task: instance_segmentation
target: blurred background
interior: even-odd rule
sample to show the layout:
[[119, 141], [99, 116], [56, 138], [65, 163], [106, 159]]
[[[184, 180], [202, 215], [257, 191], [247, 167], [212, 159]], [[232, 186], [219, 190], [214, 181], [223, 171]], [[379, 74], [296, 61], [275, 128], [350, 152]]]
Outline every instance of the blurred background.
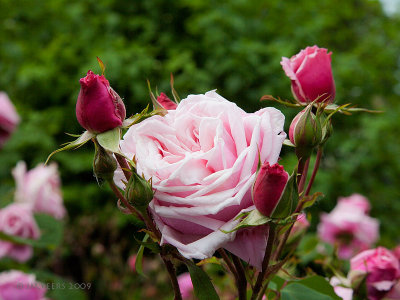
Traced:
[[[213, 89], [248, 112], [252, 112], [270, 104], [282, 110], [286, 117], [286, 131], [297, 110], [259, 101], [262, 95], [268, 94], [291, 99], [290, 82], [280, 66], [281, 56], [291, 57], [307, 46], [317, 45], [333, 52], [332, 63], [337, 92], [336, 104], [344, 104], [350, 102], [361, 107], [385, 111], [381, 114], [337, 115], [334, 119], [334, 134], [326, 145], [323, 162], [314, 187], [326, 196], [311, 209], [313, 226], [319, 222], [319, 212], [332, 210], [339, 196], [347, 196], [355, 192], [365, 195], [372, 203], [371, 215], [381, 221], [381, 244], [391, 248], [400, 242], [400, 145], [398, 136], [400, 124], [400, 18], [395, 1], [385, 1], [385, 7], [379, 1], [357, 0], [282, 1], [276, 0], [260, 1], [238, 0], [224, 1], [202, 0], [154, 0], [138, 1], [116, 0], [52, 0], [0, 0], [0, 90], [7, 92], [22, 119], [19, 127], [0, 153], [0, 197], [6, 202], [15, 188], [11, 170], [19, 160], [25, 160], [30, 168], [46, 160], [49, 153], [71, 139], [65, 133], [80, 134], [82, 130], [75, 118], [75, 104], [80, 87], [79, 80], [89, 69], [101, 73], [95, 57], [100, 57], [106, 66], [106, 75], [111, 85], [124, 100], [129, 115], [139, 112], [149, 103], [146, 79], [155, 87], [171, 96], [169, 85], [170, 72], [175, 76], [175, 88], [183, 99], [189, 94], [200, 93]], [[89, 299], [167, 299], [172, 296], [165, 273], [155, 272], [150, 283], [133, 272], [127, 260], [139, 248], [135, 238], [140, 239], [135, 221], [118, 211], [114, 196], [106, 185], [98, 186], [92, 172], [93, 147], [88, 144], [76, 151], [57, 154], [53, 159], [58, 163], [62, 178], [64, 202], [68, 210], [62, 245], [50, 256], [45, 251], [37, 252], [33, 264], [76, 282], [92, 282], [92, 287], [85, 293]], [[158, 261], [146, 252], [148, 273], [157, 269]], [[292, 150], [285, 148], [282, 153], [283, 160], [290, 163], [295, 160]]]

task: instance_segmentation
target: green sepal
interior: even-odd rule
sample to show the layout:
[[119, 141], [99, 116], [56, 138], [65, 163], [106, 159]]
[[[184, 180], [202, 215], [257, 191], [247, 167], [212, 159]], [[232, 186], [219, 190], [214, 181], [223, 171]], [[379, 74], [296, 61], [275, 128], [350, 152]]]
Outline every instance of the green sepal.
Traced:
[[353, 113], [358, 112], [377, 113], [383, 113], [383, 111], [371, 110], [363, 108], [353, 107], [355, 106], [349, 107], [348, 106], [352, 104], [350, 103], [349, 103], [339, 106], [335, 104], [331, 104], [327, 105], [324, 109], [325, 112], [330, 113], [334, 113], [339, 112], [347, 115], [351, 115]]
[[[141, 241], [135, 238], [136, 242], [142, 246], [143, 246], [149, 249], [155, 254], [157, 254], [161, 252], [161, 248], [158, 243], [154, 242], [155, 241], [150, 241], [148, 242], [143, 240]], [[148, 234], [145, 235], [149, 236]]]
[[213, 257], [204, 259], [197, 263], [195, 264], [200, 267], [200, 266], [208, 264], [212, 264], [221, 265], [221, 263], [219, 259], [214, 256]]
[[297, 171], [294, 171], [287, 181], [286, 185], [279, 201], [273, 213], [272, 214], [272, 218], [279, 218], [277, 219], [285, 218], [289, 216], [293, 213], [297, 206], [299, 200], [297, 183], [296, 182], [296, 175]]
[[271, 95], [265, 95], [261, 97], [260, 101], [274, 101], [278, 103], [282, 104], [288, 107], [300, 107], [303, 106], [296, 102], [291, 102], [288, 100], [283, 100], [279, 98], [276, 98]]
[[317, 192], [312, 195], [304, 196], [301, 201], [303, 203], [302, 206], [303, 209], [307, 208], [311, 206], [320, 198], [324, 197], [324, 194], [320, 192]]
[[113, 153], [117, 153], [123, 155], [120, 151], [119, 146], [120, 141], [121, 137], [121, 129], [118, 127], [113, 129], [96, 135], [96, 139], [100, 146], [106, 150]]
[[67, 150], [74, 150], [80, 147], [90, 140], [94, 137], [95, 137], [95, 134], [91, 132], [87, 131], [84, 132], [84, 133], [80, 135], [76, 135], [70, 134], [69, 135], [74, 137], [78, 137], [77, 139], [71, 142], [66, 143], [65, 146], [52, 152], [48, 157], [45, 163], [46, 164], [47, 164], [51, 157], [55, 154], [62, 151]]
[[179, 104], [180, 100], [181, 101], [179, 96], [174, 87], [174, 78], [172, 73], [171, 72], [170, 79], [170, 84], [173, 97], [176, 104]]

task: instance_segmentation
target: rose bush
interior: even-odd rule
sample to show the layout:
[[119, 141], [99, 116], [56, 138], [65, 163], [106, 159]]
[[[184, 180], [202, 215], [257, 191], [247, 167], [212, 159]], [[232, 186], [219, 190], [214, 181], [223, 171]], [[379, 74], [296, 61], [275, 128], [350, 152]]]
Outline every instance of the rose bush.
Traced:
[[45, 300], [44, 296], [46, 292], [45, 286], [40, 283], [36, 281], [35, 275], [31, 274], [27, 274], [20, 271], [14, 270], [9, 271], [0, 273], [0, 299], [5, 300]]
[[32, 206], [33, 211], [38, 212], [46, 213], [51, 215], [58, 219], [60, 219], [64, 217], [66, 213], [61, 193], [61, 183], [56, 164], [51, 164], [47, 166], [41, 164], [28, 172], [25, 162], [19, 162], [12, 172], [16, 182], [15, 202], [26, 203]]
[[[8, 235], [32, 239], [38, 239], [40, 235], [40, 232], [32, 213], [31, 206], [25, 203], [13, 203], [0, 210], [0, 231]], [[5, 256], [10, 257], [20, 262], [23, 262], [29, 259], [33, 253], [32, 247], [28, 245], [19, 245], [11, 242], [0, 240], [0, 258]]]
[[335, 95], [335, 86], [331, 66], [331, 52], [328, 54], [327, 49], [314, 46], [301, 50], [298, 54], [293, 56], [289, 59], [285, 57], [282, 57], [281, 65], [286, 74], [291, 80], [292, 84], [291, 86], [294, 97], [301, 103], [308, 103], [318, 99], [317, 102], [333, 102]]
[[[232, 252], [251, 264], [259, 268], [265, 251], [266, 241], [265, 227], [258, 227], [253, 230], [243, 230], [226, 234], [220, 229], [228, 231], [237, 224], [235, 217], [242, 212], [254, 209], [251, 197], [251, 191], [260, 157], [262, 163], [275, 164], [278, 160], [282, 145], [286, 135], [283, 131], [284, 117], [280, 111], [274, 108], [265, 108], [253, 113], [247, 113], [215, 92], [211, 91], [203, 95], [190, 95], [179, 104], [175, 110], [170, 110], [165, 117], [153, 116], [133, 126], [128, 130], [120, 144], [123, 153], [132, 159], [135, 155], [137, 162], [137, 172], [147, 179], [152, 178], [155, 195], [149, 206], [162, 236], [161, 244], [169, 243], [176, 246], [182, 255], [188, 258], [202, 259], [212, 256], [217, 249], [222, 247]], [[115, 176], [116, 182], [122, 187], [122, 172], [118, 171]]]

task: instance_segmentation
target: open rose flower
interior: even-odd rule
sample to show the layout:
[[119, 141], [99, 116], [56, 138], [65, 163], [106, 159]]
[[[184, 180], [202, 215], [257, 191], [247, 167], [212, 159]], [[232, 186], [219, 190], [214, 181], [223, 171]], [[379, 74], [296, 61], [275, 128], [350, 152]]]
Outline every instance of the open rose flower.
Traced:
[[377, 220], [365, 214], [366, 208], [365, 203], [362, 205], [358, 203], [350, 201], [346, 198], [341, 198], [334, 210], [327, 214], [322, 214], [321, 218], [321, 222], [318, 227], [318, 234], [321, 239], [326, 242], [338, 246], [338, 256], [343, 259], [348, 259], [359, 252], [368, 249], [377, 241], [379, 234], [379, 224]]
[[16, 270], [13, 270], [0, 273], [0, 299], [5, 300], [45, 300], [44, 296], [46, 292], [45, 286], [41, 283], [36, 281], [35, 275], [31, 274], [27, 274]]
[[[39, 229], [34, 219], [30, 205], [23, 203], [13, 203], [0, 210], [0, 231], [8, 235], [32, 239], [38, 239], [40, 235]], [[23, 262], [29, 259], [33, 253], [32, 247], [28, 245], [18, 245], [11, 242], [0, 240], [0, 257], [10, 257], [20, 262]]]
[[379, 300], [392, 290], [392, 297], [397, 291], [395, 286], [400, 278], [400, 265], [398, 260], [391, 251], [383, 247], [380, 247], [364, 251], [352, 258], [350, 262], [351, 272], [359, 274], [362, 273], [367, 275], [366, 282], [368, 295], [368, 299], [373, 300]]
[[0, 150], [6, 141], [7, 141], [19, 122], [19, 117], [13, 105], [5, 92], [0, 92]]
[[[203, 95], [191, 95], [181, 101], [176, 110], [169, 110], [165, 117], [154, 116], [132, 126], [125, 135], [120, 145], [124, 154], [137, 160], [137, 172], [144, 175], [146, 179], [152, 178], [153, 187], [156, 191], [150, 206], [155, 221], [162, 234], [161, 244], [168, 243], [173, 245], [187, 258], [203, 259], [212, 256], [217, 249], [222, 247], [235, 254], [256, 267], [260, 268], [266, 245], [266, 231], [264, 227], [225, 234], [222, 230], [230, 231], [237, 223], [236, 216], [242, 212], [254, 209], [251, 196], [251, 189], [255, 179], [259, 157], [262, 163], [276, 164], [286, 135], [283, 131], [284, 115], [275, 108], [265, 108], [253, 113], [247, 113], [212, 90]], [[116, 172], [116, 181], [122, 187], [122, 172]]]
[[312, 47], [308, 47], [290, 58], [282, 57], [281, 65], [286, 74], [291, 80], [292, 93], [299, 102], [304, 103], [308, 103], [318, 99], [317, 102], [333, 102], [335, 95], [335, 85], [332, 73], [331, 64], [331, 52], [328, 54], [327, 49], [314, 46]]
[[30, 204], [34, 212], [40, 212], [49, 214], [58, 219], [60, 219], [64, 217], [66, 213], [63, 203], [60, 187], [61, 184], [56, 163], [48, 166], [41, 164], [29, 171], [27, 170], [25, 162], [19, 162], [12, 172], [16, 182], [15, 202], [18, 202]]

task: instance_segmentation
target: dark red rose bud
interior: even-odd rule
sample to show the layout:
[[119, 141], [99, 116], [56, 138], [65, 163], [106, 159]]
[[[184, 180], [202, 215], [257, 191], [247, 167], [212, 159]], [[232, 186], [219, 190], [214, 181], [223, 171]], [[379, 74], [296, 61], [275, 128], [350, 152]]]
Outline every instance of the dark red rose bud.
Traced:
[[157, 98], [157, 103], [165, 109], [170, 110], [174, 110], [177, 108], [177, 104], [169, 99], [167, 95], [163, 93], [161, 93]]
[[86, 77], [80, 79], [81, 88], [76, 105], [76, 113], [77, 119], [81, 126], [87, 130], [96, 133], [104, 132], [115, 128], [121, 126], [125, 118], [126, 114], [124, 103], [117, 93], [111, 88], [107, 79], [103, 76], [98, 75], [89, 70]]
[[284, 170], [283, 166], [277, 164], [271, 165], [267, 162], [261, 166], [256, 179], [253, 189], [253, 200], [256, 207], [263, 215], [267, 216], [271, 216], [277, 205], [283, 192], [289, 177], [288, 173]]

